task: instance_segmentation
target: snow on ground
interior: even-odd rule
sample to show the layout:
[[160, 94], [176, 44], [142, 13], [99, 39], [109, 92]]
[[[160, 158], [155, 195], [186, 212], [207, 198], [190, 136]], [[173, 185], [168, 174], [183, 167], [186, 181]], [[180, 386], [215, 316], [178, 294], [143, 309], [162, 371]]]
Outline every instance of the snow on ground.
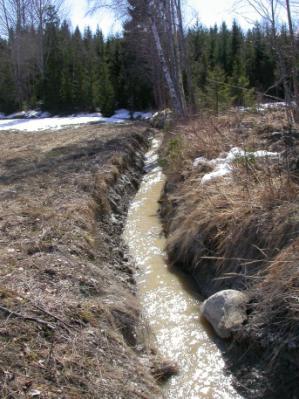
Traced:
[[290, 107], [294, 104], [288, 104], [285, 102], [276, 102], [272, 103], [264, 103], [257, 106], [257, 111], [263, 111], [271, 109], [282, 109], [288, 107]]
[[22, 111], [11, 114], [7, 116], [6, 117], [3, 113], [2, 116], [0, 113], [0, 118], [3, 119], [23, 119], [42, 118], [46, 118], [52, 116], [47, 112], [46, 112], [35, 110], [30, 110], [28, 111]]
[[293, 102], [289, 104], [288, 104], [285, 102], [273, 102], [269, 103], [265, 103], [257, 104], [256, 106], [252, 107], [245, 107], [241, 106], [236, 108], [241, 112], [245, 112], [247, 111], [251, 112], [254, 108], [257, 112], [261, 112], [272, 109], [276, 110], [294, 106], [296, 104]]
[[116, 111], [112, 118], [115, 119], [122, 119], [126, 120], [130, 119], [139, 120], [146, 120], [152, 117], [153, 114], [150, 112], [131, 112], [125, 109], [121, 109]]
[[31, 131], [54, 130], [62, 129], [68, 126], [95, 123], [123, 123], [131, 119], [149, 119], [152, 114], [148, 112], [135, 112], [131, 113], [127, 110], [121, 109], [116, 111], [112, 117], [108, 118], [104, 117], [99, 113], [94, 113], [90, 114], [86, 113], [75, 114], [68, 117], [50, 117], [48, 113], [44, 113], [37, 111], [24, 111], [7, 116], [0, 115], [0, 130], [10, 130]]
[[203, 157], [196, 158], [193, 163], [193, 166], [196, 167], [200, 165], [206, 165], [211, 166], [214, 170], [211, 172], [205, 174], [201, 179], [201, 183], [204, 184], [219, 177], [222, 177], [230, 174], [232, 170], [232, 162], [242, 157], [242, 158], [246, 157], [250, 159], [253, 158], [279, 158], [279, 153], [261, 150], [254, 152], [248, 152], [241, 149], [237, 147], [233, 147], [227, 154], [221, 154], [220, 157], [212, 160], [208, 160]]

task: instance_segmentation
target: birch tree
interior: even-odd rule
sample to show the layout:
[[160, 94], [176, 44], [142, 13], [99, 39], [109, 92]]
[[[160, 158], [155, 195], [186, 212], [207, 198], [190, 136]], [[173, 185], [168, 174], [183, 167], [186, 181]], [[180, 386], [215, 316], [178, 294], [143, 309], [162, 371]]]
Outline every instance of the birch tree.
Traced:
[[44, 75], [44, 69], [46, 56], [45, 52], [44, 39], [44, 34], [46, 22], [47, 13], [50, 7], [55, 7], [56, 12], [59, 13], [63, 5], [64, 1], [62, 0], [30, 0], [30, 12], [33, 22], [36, 27], [37, 31], [37, 59], [38, 63], [37, 63], [39, 71], [42, 76]]
[[[295, 114], [295, 118], [296, 122], [299, 122], [299, 89], [298, 78], [299, 80], [297, 62], [298, 52], [296, 42], [296, 36], [294, 31], [294, 27], [290, 0], [282, 0], [284, 1], [283, 5], [285, 6], [287, 14], [288, 25], [291, 42], [291, 46], [292, 52], [291, 51], [292, 67], [292, 77], [293, 83], [294, 97], [296, 105]], [[295, 2], [298, 6], [299, 2]]]
[[180, 0], [130, 0], [126, 1], [122, 0], [113, 0], [109, 2], [103, 2], [100, 0], [90, 0], [91, 10], [93, 12], [100, 8], [109, 7], [123, 17], [128, 17], [128, 10], [134, 8], [139, 10], [139, 17], [138, 22], [146, 31], [150, 36], [152, 44], [155, 49], [163, 78], [166, 86], [170, 102], [172, 107], [177, 114], [182, 116], [186, 115], [187, 109], [185, 91], [183, 81], [183, 75], [186, 63], [183, 34], [182, 21], [181, 4]]
[[30, 0], [0, 0], [0, 23], [2, 35], [8, 38], [10, 45], [10, 55], [13, 68], [14, 78], [16, 85], [18, 100], [21, 104], [25, 97], [27, 77], [31, 75], [32, 69], [32, 58], [35, 59], [35, 52], [34, 35], [30, 28], [33, 23], [30, 12]]
[[[284, 90], [286, 102], [290, 105], [292, 100], [292, 94], [291, 85], [293, 89], [295, 108], [294, 116], [296, 121], [299, 122], [299, 96], [298, 73], [298, 69], [297, 65], [298, 61], [298, 55], [296, 39], [296, 35], [294, 31], [294, 27], [290, 0], [238, 0], [236, 4], [241, 5], [248, 4], [270, 27], [271, 31], [271, 44], [276, 57], [279, 70], [279, 75], [278, 84], [282, 83]], [[281, 46], [279, 38], [279, 21], [287, 19], [289, 37], [291, 45], [291, 49], [285, 49]], [[294, 7], [299, 5], [299, 1], [295, 0], [291, 3]], [[291, 63], [291, 72], [288, 68], [288, 63]], [[291, 80], [292, 85], [289, 84]], [[284, 13], [286, 10], [286, 16]]]
[[44, 73], [44, 67], [46, 56], [44, 46], [44, 33], [47, 13], [50, 7], [55, 7], [58, 11], [63, 4], [63, 0], [0, 0], [0, 34], [8, 40], [10, 52], [11, 63], [13, 67], [14, 80], [16, 85], [17, 95], [17, 100], [20, 105], [30, 96], [30, 92], [32, 88], [30, 81], [35, 80], [37, 73], [42, 77]]

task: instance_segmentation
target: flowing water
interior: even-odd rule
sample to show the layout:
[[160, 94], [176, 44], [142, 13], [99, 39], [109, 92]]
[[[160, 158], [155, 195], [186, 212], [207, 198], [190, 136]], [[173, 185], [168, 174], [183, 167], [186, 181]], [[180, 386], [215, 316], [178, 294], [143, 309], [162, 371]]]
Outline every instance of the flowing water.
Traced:
[[171, 272], [165, 262], [165, 239], [157, 212], [159, 206], [158, 202], [165, 182], [165, 177], [157, 163], [158, 156], [157, 152], [162, 138], [153, 138], [152, 143], [152, 149], [147, 153], [145, 167], [146, 173], [139, 190], [129, 210], [124, 237], [132, 255], [135, 259], [139, 269], [137, 276], [138, 289], [144, 315], [148, 322], [156, 338], [159, 350], [166, 358], [176, 361], [180, 371], [178, 375], [171, 378], [164, 388], [164, 394], [166, 399], [237, 399], [241, 398], [232, 387], [231, 377], [225, 373], [221, 352], [214, 342], [210, 331], [200, 318], [200, 299], [196, 294], [196, 289], [187, 278], [178, 272]]

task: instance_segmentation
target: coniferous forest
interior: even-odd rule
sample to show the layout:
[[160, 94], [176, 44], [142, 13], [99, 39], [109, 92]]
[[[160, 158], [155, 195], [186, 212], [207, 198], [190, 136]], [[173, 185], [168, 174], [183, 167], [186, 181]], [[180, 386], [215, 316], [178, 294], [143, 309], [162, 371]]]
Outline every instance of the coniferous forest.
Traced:
[[[116, 108], [124, 108], [139, 110], [166, 107], [169, 101], [164, 81], [157, 63], [152, 61], [156, 56], [145, 32], [139, 31], [133, 13], [129, 22], [124, 24], [124, 34], [105, 38], [99, 26], [96, 32], [87, 27], [83, 33], [78, 28], [72, 29], [66, 20], [61, 20], [55, 6], [51, 5], [46, 10], [42, 26], [26, 22], [21, 26], [9, 27], [7, 35], [0, 38], [0, 112], [7, 113], [28, 108], [39, 108], [56, 113], [64, 113], [101, 110], [104, 115], [110, 116]], [[207, 106], [218, 111], [229, 105], [248, 106], [258, 95], [261, 99], [264, 94], [278, 98], [284, 97], [283, 86], [279, 79], [281, 75], [274, 52], [271, 37], [272, 32], [269, 26], [257, 24], [245, 33], [235, 21], [232, 26], [222, 25], [208, 28], [198, 23], [189, 29], [185, 34], [189, 71], [182, 76], [188, 97], [188, 81], [191, 77], [193, 103], [201, 108]], [[281, 27], [279, 34], [280, 47], [286, 54], [291, 50], [286, 27]], [[288, 68], [288, 60], [285, 56], [285, 67]]]

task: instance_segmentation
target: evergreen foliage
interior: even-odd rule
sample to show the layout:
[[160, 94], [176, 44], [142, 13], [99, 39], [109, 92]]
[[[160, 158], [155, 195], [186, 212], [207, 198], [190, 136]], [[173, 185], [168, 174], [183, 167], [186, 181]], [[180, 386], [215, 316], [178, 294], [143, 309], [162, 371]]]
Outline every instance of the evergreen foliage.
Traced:
[[219, 29], [217, 26], [208, 29], [198, 23], [188, 32], [188, 39], [190, 60], [192, 67], [192, 73], [193, 83], [196, 89], [197, 98], [201, 106], [206, 106], [217, 113], [229, 106], [252, 106], [257, 92], [279, 97], [284, 96], [281, 84], [275, 84], [279, 75], [271, 43], [271, 33], [267, 26], [263, 27], [257, 24], [254, 28], [244, 33], [235, 20], [230, 30], [224, 22]]
[[[141, 109], [165, 107], [168, 103], [165, 85], [155, 61], [155, 50], [150, 46], [146, 34], [135, 21], [139, 14], [132, 7], [130, 20], [125, 24], [124, 35], [111, 37], [105, 40], [99, 27], [94, 34], [88, 27], [82, 34], [77, 27], [73, 32], [66, 21], [60, 21], [55, 8], [51, 6], [47, 10], [45, 26], [43, 32], [43, 69], [39, 68], [38, 58], [30, 43], [34, 43], [39, 33], [37, 28], [30, 26], [23, 30], [25, 61], [21, 71], [16, 71], [12, 56], [15, 32], [11, 31], [9, 37], [0, 39], [0, 112], [8, 113], [27, 107], [41, 107], [46, 110], [57, 113], [69, 113], [79, 111], [100, 111], [106, 116], [111, 116], [116, 108]], [[255, 92], [264, 92], [279, 97], [284, 96], [282, 84], [275, 84], [279, 75], [271, 43], [271, 31], [265, 26], [257, 25], [245, 34], [234, 20], [231, 29], [224, 22], [220, 27], [216, 26], [209, 29], [198, 23], [187, 32], [188, 54], [193, 87], [197, 95], [197, 104], [211, 109], [217, 113], [232, 105], [250, 106], [254, 99]], [[287, 36], [281, 30], [280, 40], [287, 50], [289, 45]]]

